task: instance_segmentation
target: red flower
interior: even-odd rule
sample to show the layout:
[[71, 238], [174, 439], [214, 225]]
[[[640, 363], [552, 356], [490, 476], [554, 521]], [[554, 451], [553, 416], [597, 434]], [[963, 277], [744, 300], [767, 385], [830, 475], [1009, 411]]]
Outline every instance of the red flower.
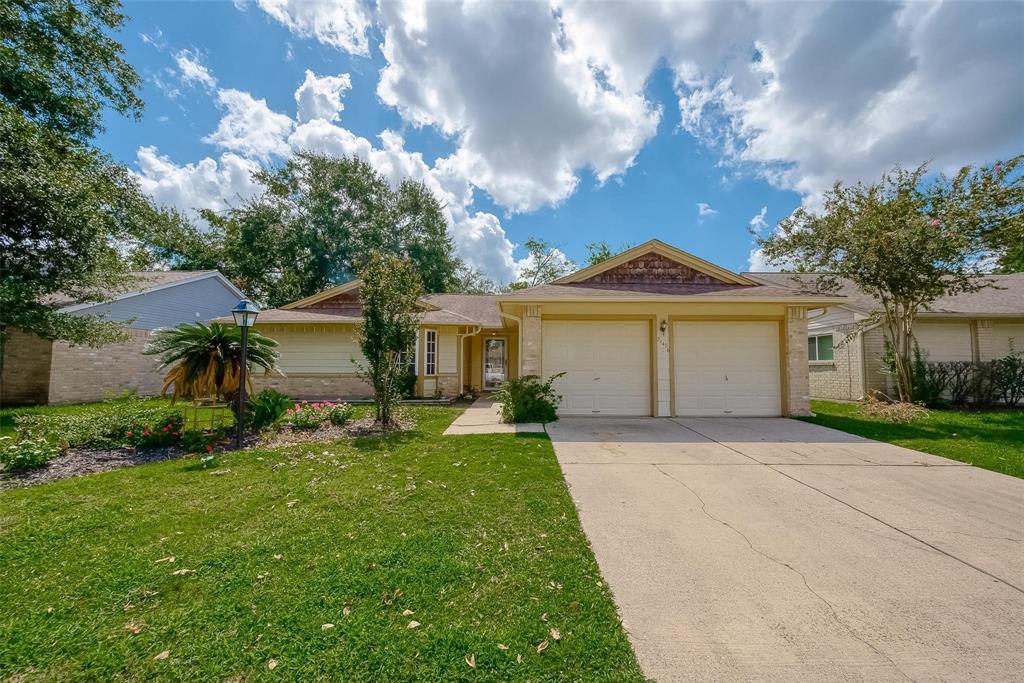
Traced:
[[207, 444], [206, 450], [208, 453], [213, 451], [213, 446], [214, 445], [210, 444], [208, 446]]
[[166, 426], [162, 428], [162, 432], [167, 432], [168, 430], [168, 426], [167, 428]]
[[126, 433], [126, 437], [130, 437], [129, 438], [133, 436], [133, 432], [131, 431], [130, 431]]

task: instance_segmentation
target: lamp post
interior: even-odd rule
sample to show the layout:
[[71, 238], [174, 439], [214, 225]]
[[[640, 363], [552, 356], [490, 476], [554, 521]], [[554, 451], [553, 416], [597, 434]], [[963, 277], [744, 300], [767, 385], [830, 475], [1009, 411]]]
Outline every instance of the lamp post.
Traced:
[[231, 310], [236, 326], [241, 327], [241, 350], [238, 401], [237, 419], [235, 445], [237, 450], [241, 448], [244, 428], [244, 415], [246, 403], [247, 357], [248, 329], [254, 325], [260, 311], [258, 307], [247, 299], [243, 299]]

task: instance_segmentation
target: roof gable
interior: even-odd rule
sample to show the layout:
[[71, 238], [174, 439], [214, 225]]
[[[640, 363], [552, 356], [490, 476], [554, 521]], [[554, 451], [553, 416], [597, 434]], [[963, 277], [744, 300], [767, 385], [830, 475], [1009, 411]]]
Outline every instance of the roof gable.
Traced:
[[645, 284], [651, 285], [668, 284], [681, 284], [754, 285], [758, 283], [657, 240], [652, 240], [644, 244], [626, 251], [601, 263], [583, 269], [557, 280], [552, 284], [578, 284], [582, 283], [626, 285]]

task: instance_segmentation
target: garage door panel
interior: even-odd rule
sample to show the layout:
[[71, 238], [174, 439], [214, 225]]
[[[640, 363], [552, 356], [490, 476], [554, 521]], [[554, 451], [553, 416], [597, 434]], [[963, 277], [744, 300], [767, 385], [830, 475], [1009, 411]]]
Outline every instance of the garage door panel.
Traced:
[[555, 382], [555, 389], [563, 398], [558, 413], [565, 415], [650, 415], [650, 365], [649, 323], [645, 321], [544, 321], [543, 326], [543, 365], [546, 376], [565, 371], [566, 375]]
[[694, 321], [673, 323], [673, 355], [676, 414], [690, 416], [775, 416], [781, 414], [781, 390], [778, 323], [771, 321], [731, 321], [715, 322]]

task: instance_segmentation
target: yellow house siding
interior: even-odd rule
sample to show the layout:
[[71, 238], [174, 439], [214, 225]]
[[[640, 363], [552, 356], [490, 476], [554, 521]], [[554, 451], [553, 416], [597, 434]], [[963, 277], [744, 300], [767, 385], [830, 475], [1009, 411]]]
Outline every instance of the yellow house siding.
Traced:
[[263, 334], [279, 342], [279, 367], [285, 374], [300, 373], [335, 374], [355, 374], [357, 370], [357, 363], [364, 359], [359, 348], [355, 325], [299, 325], [261, 326], [256, 327]]
[[457, 328], [449, 327], [439, 328], [438, 341], [438, 356], [437, 360], [438, 368], [438, 374], [453, 374], [458, 372], [458, 364], [457, 366], [458, 354], [457, 352], [458, 344]]

